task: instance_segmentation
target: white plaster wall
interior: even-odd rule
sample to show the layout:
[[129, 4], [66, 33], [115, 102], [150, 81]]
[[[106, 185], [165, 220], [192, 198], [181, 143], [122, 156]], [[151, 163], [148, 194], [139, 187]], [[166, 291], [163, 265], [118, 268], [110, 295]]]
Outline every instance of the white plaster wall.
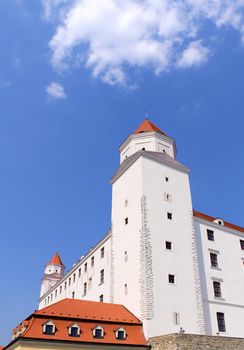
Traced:
[[[154, 317], [149, 323], [149, 335], [152, 336], [169, 333], [178, 332], [180, 327], [183, 327], [187, 333], [199, 333], [195, 292], [192, 250], [192, 206], [188, 175], [182, 172], [151, 160], [145, 158], [142, 163], [143, 181], [143, 192], [146, 197], [148, 212], [148, 226], [151, 234], [152, 244], [153, 272], [153, 299]], [[175, 274], [176, 282], [175, 286], [168, 283], [168, 274]], [[178, 311], [180, 318], [180, 324], [175, 325], [173, 321], [173, 313]], [[168, 252], [165, 248], [165, 240], [172, 242], [173, 250]], [[165, 193], [170, 194], [171, 201], [165, 201]], [[171, 220], [167, 219], [167, 212], [172, 213], [173, 219]], [[165, 182], [165, 177], [168, 177], [169, 181]]]
[[[243, 234], [219, 225], [194, 218], [199, 255], [202, 291], [204, 302], [204, 310], [207, 328], [206, 328], [207, 334], [214, 335], [218, 332], [217, 323], [216, 312], [224, 312], [227, 332], [224, 335], [236, 337], [244, 337], [243, 319], [244, 319], [244, 252], [240, 247], [240, 239], [244, 239]], [[214, 298], [213, 284], [214, 279], [221, 282], [222, 299]], [[210, 262], [210, 251], [216, 252], [218, 257], [218, 262], [219, 268], [212, 268]], [[207, 237], [207, 229], [214, 230], [214, 241], [209, 241]]]
[[[141, 209], [140, 200], [142, 193], [142, 159], [140, 158], [112, 185], [112, 252], [114, 257], [113, 266], [112, 302], [119, 303], [124, 305], [138, 317], [140, 318], [140, 296], [139, 279], [140, 275], [139, 254], [140, 245], [139, 238], [139, 233], [141, 221], [140, 211]], [[127, 283], [128, 293], [125, 293], [125, 285]], [[129, 258], [125, 261], [125, 250]], [[125, 220], [128, 216], [128, 225], [125, 224]], [[127, 200], [127, 205], [125, 204]]]
[[122, 163], [126, 158], [130, 156], [134, 153], [145, 148], [146, 151], [165, 152], [172, 157], [176, 156], [175, 155], [175, 151], [173, 145], [174, 141], [171, 139], [165, 136], [155, 132], [148, 133], [143, 133], [139, 134], [131, 135], [129, 140], [126, 142], [125, 140], [125, 146], [121, 145], [120, 163]]
[[[99, 301], [99, 296], [104, 295], [104, 302], [110, 302], [110, 275], [111, 243], [110, 234], [94, 248], [73, 267], [49, 292], [40, 299], [39, 305], [39, 309], [66, 298], [72, 298], [72, 294], [74, 291], [76, 299], [82, 299], [86, 300]], [[100, 271], [104, 268], [104, 283], [100, 285]], [[84, 283], [87, 282], [87, 294], [84, 296]], [[104, 247], [104, 258], [101, 258], [101, 248]], [[94, 257], [94, 267], [91, 266], [91, 258]], [[92, 278], [92, 283], [89, 288], [89, 278]], [[85, 263], [87, 263], [87, 272], [85, 272]], [[81, 274], [79, 278], [79, 269], [81, 269]], [[62, 286], [62, 290], [60, 294], [60, 286]], [[71, 282], [69, 286], [69, 280], [71, 277]], [[65, 287], [65, 281], [66, 283], [66, 290]], [[74, 279], [74, 274], [75, 276], [75, 282]]]

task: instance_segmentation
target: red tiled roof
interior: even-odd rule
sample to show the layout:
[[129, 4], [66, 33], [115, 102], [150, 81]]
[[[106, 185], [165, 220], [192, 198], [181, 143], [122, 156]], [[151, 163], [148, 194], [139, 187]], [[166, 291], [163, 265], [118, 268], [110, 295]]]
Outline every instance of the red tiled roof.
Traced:
[[[122, 305], [71, 299], [65, 299], [61, 301], [35, 312], [27, 318], [29, 322], [26, 330], [17, 337], [21, 339], [54, 340], [87, 343], [114, 344], [147, 346], [148, 344], [143, 333], [143, 327], [141, 321], [137, 318]], [[43, 325], [50, 320], [55, 324], [55, 333], [51, 335], [43, 334]], [[75, 322], [80, 327], [81, 333], [79, 337], [73, 337], [68, 334], [68, 328]], [[104, 331], [104, 336], [102, 339], [94, 338], [92, 331], [98, 325], [103, 327]], [[115, 331], [122, 326], [126, 333], [126, 339], [120, 340], [116, 338]]]
[[[194, 210], [193, 211], [193, 216], [200, 218], [204, 220], [210, 221], [212, 222], [217, 219], [219, 219], [220, 218], [210, 216], [210, 215], [205, 214], [201, 212]], [[224, 221], [223, 222], [225, 227], [226, 227], [237, 230], [237, 231], [244, 232], [244, 228], [240, 226]]]
[[147, 119], [146, 118], [134, 132], [134, 134], [137, 134], [147, 132], [155, 131], [167, 136], [163, 131], [156, 126], [150, 121]]
[[55, 253], [51, 260], [50, 260], [49, 264], [56, 265], [60, 265], [64, 266], [58, 253]]
[[60, 316], [70, 318], [91, 319], [107, 321], [112, 322], [119, 322], [134, 323], [141, 324], [141, 321], [137, 318], [127, 309], [123, 305], [90, 301], [81, 300], [75, 299], [65, 299], [39, 310], [34, 313], [38, 315], [43, 315], [51, 317], [54, 316]]

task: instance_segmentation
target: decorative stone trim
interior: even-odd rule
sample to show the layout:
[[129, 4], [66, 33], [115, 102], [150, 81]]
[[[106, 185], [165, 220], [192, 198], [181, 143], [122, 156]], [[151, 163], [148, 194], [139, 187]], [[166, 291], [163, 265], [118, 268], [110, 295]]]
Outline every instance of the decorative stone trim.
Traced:
[[147, 212], [147, 205], [146, 196], [141, 197], [141, 228], [139, 232], [140, 234], [140, 277], [139, 281], [140, 289], [140, 301], [141, 319], [143, 320], [147, 319], [148, 320], [152, 319], [154, 311], [153, 310], [153, 278], [152, 257], [152, 253], [151, 236], [150, 231], [148, 227]]
[[204, 314], [203, 305], [203, 301], [201, 289], [200, 272], [199, 267], [199, 263], [195, 233], [195, 229], [194, 224], [192, 213], [190, 213], [190, 214], [192, 218], [192, 249], [193, 269], [193, 273], [195, 289], [196, 303], [197, 319], [197, 323], [199, 334], [206, 334], [205, 325]]

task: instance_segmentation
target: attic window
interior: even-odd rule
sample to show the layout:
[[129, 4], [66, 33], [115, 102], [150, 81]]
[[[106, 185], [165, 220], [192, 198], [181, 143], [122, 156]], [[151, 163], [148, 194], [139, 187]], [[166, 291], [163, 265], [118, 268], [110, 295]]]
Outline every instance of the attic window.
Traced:
[[53, 335], [55, 332], [55, 324], [51, 321], [49, 321], [43, 325], [43, 333], [47, 335]]
[[68, 332], [69, 336], [75, 337], [79, 337], [80, 335], [80, 327], [76, 324], [71, 325], [68, 329]]
[[127, 339], [126, 338], [126, 333], [124, 329], [122, 328], [120, 328], [116, 330], [115, 333], [116, 339], [121, 340]]
[[214, 221], [214, 223], [216, 223], [220, 225], [224, 225], [224, 221], [222, 219], [216, 218]]
[[94, 328], [93, 331], [93, 337], [96, 338], [100, 339], [104, 337], [104, 331], [103, 327], [99, 326], [98, 326]]
[[143, 146], [142, 151], [145, 151], [145, 147], [144, 148]]

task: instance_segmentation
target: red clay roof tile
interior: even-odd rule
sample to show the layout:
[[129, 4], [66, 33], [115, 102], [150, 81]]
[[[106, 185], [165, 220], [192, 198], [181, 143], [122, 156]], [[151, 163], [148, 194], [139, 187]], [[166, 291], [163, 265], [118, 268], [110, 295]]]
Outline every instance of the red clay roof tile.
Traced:
[[167, 136], [163, 131], [156, 126], [150, 121], [147, 119], [146, 118], [134, 132], [134, 134], [137, 134], [147, 132], [155, 131]]
[[54, 265], [60, 265], [64, 266], [58, 253], [55, 253], [51, 260], [50, 260], [49, 264]]

